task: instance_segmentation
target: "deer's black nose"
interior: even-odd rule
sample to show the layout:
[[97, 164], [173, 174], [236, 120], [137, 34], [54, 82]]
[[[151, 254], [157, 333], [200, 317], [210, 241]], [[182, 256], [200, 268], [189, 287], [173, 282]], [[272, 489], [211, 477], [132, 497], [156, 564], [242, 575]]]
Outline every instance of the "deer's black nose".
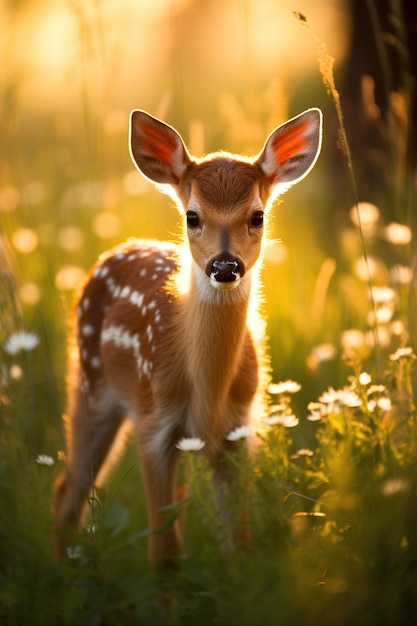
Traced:
[[239, 273], [239, 263], [236, 261], [214, 261], [212, 264], [212, 269], [211, 276], [219, 282], [233, 282], [238, 277]]
[[244, 264], [238, 258], [228, 254], [223, 254], [213, 258], [207, 265], [206, 270], [206, 274], [213, 280], [224, 283], [228, 282], [232, 282], [242, 277], [244, 273]]

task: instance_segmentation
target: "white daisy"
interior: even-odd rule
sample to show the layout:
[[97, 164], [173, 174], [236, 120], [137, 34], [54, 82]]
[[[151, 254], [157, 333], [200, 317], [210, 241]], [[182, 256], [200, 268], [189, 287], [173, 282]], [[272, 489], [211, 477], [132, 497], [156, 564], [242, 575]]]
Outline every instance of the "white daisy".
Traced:
[[242, 426], [236, 428], [229, 433], [226, 438], [229, 441], [237, 441], [241, 439], [245, 439], [251, 435], [252, 431], [251, 427], [247, 426]]
[[54, 460], [51, 456], [44, 454], [38, 454], [36, 458], [36, 463], [37, 463], [41, 465], [50, 466], [54, 465]]
[[394, 361], [398, 360], [403, 357], [406, 357], [415, 358], [415, 356], [411, 347], [403, 347], [405, 348], [400, 348], [394, 353], [389, 356], [390, 360]]
[[360, 384], [361, 385], [365, 386], [371, 383], [372, 379], [369, 373], [365, 372], [361, 372], [358, 379]]
[[67, 549], [67, 554], [70, 559], [77, 559], [81, 557], [83, 552], [82, 546], [78, 545], [73, 545], [75, 546], [69, 546]]
[[278, 395], [288, 393], [290, 394], [298, 392], [301, 388], [300, 384], [292, 380], [288, 380], [283, 382], [275, 383], [271, 383], [268, 388], [268, 392], [272, 395]]
[[6, 352], [10, 355], [15, 355], [22, 351], [30, 351], [34, 349], [39, 343], [39, 337], [34, 333], [26, 331], [20, 331], [14, 333], [9, 336], [3, 347]]
[[197, 451], [201, 450], [206, 443], [199, 438], [183, 438], [176, 443], [177, 450], [178, 449], [185, 452], [193, 451]]
[[265, 418], [265, 422], [268, 426], [281, 425], [285, 427], [290, 428], [297, 426], [299, 422], [298, 418], [293, 414], [282, 414], [276, 413], [278, 414], [273, 414], [269, 417]]
[[311, 457], [315, 454], [314, 453], [312, 450], [304, 448], [297, 450], [296, 455], [296, 456], [300, 457], [304, 456], [305, 457]]

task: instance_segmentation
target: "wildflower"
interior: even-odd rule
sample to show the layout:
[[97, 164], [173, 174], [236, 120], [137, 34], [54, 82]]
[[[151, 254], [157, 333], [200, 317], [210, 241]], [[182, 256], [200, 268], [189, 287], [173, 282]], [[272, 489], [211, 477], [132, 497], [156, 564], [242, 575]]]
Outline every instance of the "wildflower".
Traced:
[[82, 546], [78, 545], [74, 545], [76, 546], [68, 546], [67, 550], [67, 554], [70, 559], [77, 559], [81, 557], [83, 552]]
[[229, 433], [226, 438], [229, 441], [233, 441], [231, 442], [237, 441], [241, 439], [245, 439], [251, 435], [252, 431], [251, 427], [247, 426], [242, 426], [236, 428]]
[[372, 380], [370, 375], [366, 372], [361, 372], [358, 379], [359, 380], [359, 384], [365, 386], [371, 383]]
[[296, 452], [296, 456], [300, 457], [304, 456], [305, 457], [311, 457], [315, 454], [314, 453], [312, 450], [303, 448], [301, 449], [300, 449]]
[[310, 402], [307, 406], [307, 408], [310, 412], [306, 419], [309, 421], [320, 421], [322, 418], [322, 406], [320, 403], [314, 402]]
[[400, 348], [394, 353], [389, 355], [390, 360], [395, 361], [401, 359], [399, 358], [408, 357], [414, 359], [416, 358], [411, 347], [403, 347], [405, 348]]
[[199, 438], [183, 438], [176, 443], [177, 449], [187, 452], [192, 451], [197, 451], [201, 450], [206, 443]]
[[277, 413], [265, 418], [265, 422], [268, 426], [281, 425], [288, 428], [294, 427], [298, 425], [299, 421], [297, 417], [293, 414], [287, 414]]
[[327, 404], [331, 404], [338, 401], [339, 399], [339, 392], [334, 389], [333, 387], [329, 387], [327, 391], [324, 391], [318, 399], [320, 403]]
[[99, 528], [97, 524], [92, 524], [87, 526], [86, 527], [86, 532], [90, 534], [93, 534], [97, 532], [98, 528]]
[[54, 460], [51, 456], [44, 454], [38, 454], [36, 458], [36, 463], [40, 464], [41, 465], [50, 466], [54, 465]]
[[341, 390], [340, 396], [340, 400], [343, 405], [347, 407], [354, 408], [360, 407], [362, 405], [362, 401], [356, 393], [350, 389], [345, 387], [345, 388]]
[[301, 388], [300, 384], [292, 380], [287, 380], [287, 381], [276, 383], [271, 383], [268, 388], [268, 392], [272, 395], [291, 394], [298, 392]]
[[372, 385], [368, 390], [368, 396], [369, 396], [376, 393], [382, 394], [387, 393], [387, 390], [385, 386], [383, 385]]
[[367, 405], [368, 411], [372, 412], [377, 408], [384, 412], [385, 412], [389, 411], [392, 407], [391, 399], [390, 398], [386, 396], [382, 396], [382, 397], [376, 399], [372, 399], [368, 401]]
[[35, 334], [31, 332], [25, 331], [21, 331], [11, 334], [3, 346], [5, 351], [10, 355], [15, 355], [22, 351], [30, 351], [34, 349], [39, 343], [39, 337]]
[[319, 402], [324, 404], [329, 405], [329, 411], [338, 409], [340, 405], [342, 405], [351, 408], [356, 408], [362, 405], [362, 401], [352, 389], [348, 387], [339, 390], [335, 390], [332, 386], [319, 397]]

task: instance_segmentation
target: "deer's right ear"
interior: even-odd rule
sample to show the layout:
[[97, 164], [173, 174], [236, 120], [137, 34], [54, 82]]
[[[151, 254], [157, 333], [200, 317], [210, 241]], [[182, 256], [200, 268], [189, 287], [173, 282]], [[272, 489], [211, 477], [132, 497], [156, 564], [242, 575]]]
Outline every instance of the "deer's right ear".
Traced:
[[180, 136], [172, 127], [143, 111], [139, 110], [133, 110], [130, 119], [130, 151], [133, 160], [142, 173], [153, 182], [161, 184], [169, 184], [177, 187], [191, 159]]

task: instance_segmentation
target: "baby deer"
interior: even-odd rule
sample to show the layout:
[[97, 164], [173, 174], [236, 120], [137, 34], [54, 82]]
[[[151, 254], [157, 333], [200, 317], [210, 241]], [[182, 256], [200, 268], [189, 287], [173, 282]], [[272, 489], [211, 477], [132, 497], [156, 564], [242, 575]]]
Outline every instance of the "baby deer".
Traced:
[[[66, 431], [67, 439], [67, 469], [57, 482], [56, 513], [58, 552], [66, 551], [61, 528], [69, 524], [78, 527], [85, 502], [107, 460], [127, 415], [134, 418], [150, 528], [155, 532], [164, 524], [160, 508], [175, 502], [176, 482], [177, 441], [184, 437], [202, 439], [217, 482], [228, 481], [222, 457], [225, 451], [234, 445], [226, 439], [229, 432], [261, 415], [267, 375], [262, 315], [256, 315], [259, 299], [256, 270], [262, 247], [265, 215], [278, 194], [300, 180], [313, 168], [320, 150], [322, 113], [313, 107], [272, 131], [259, 155], [250, 159], [220, 151], [197, 160], [189, 154], [180, 135], [171, 127], [139, 109], [132, 112], [130, 124], [130, 150], [136, 166], [145, 177], [171, 191], [186, 222], [183, 246], [133, 239], [102, 256], [91, 271], [78, 303], [76, 373]], [[179, 520], [170, 528], [150, 534], [148, 550], [150, 564], [166, 563], [181, 547]]]

